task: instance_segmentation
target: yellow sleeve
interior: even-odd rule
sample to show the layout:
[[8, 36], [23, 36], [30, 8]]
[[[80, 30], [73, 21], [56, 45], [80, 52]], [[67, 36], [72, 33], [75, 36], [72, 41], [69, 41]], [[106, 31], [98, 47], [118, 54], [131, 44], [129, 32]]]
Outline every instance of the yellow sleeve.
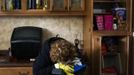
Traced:
[[68, 75], [74, 75], [74, 66], [70, 65], [66, 65], [61, 63], [59, 63], [59, 68], [64, 70], [64, 72]]

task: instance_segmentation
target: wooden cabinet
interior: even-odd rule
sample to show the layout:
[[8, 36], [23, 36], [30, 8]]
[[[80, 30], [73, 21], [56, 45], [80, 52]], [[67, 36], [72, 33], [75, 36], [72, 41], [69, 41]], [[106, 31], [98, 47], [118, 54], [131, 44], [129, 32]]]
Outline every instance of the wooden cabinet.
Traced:
[[0, 67], [0, 75], [33, 75], [32, 72], [32, 67]]
[[[93, 47], [92, 45], [93, 53], [93, 62], [94, 68], [93, 66], [94, 72], [94, 74], [99, 75], [107, 75], [111, 74], [118, 75], [116, 74], [123, 75], [128, 75], [129, 67], [128, 68], [129, 60], [129, 43], [128, 45], [129, 40], [129, 36], [126, 34], [121, 34], [121, 32], [118, 36], [117, 34], [115, 35], [94, 35], [92, 39]], [[108, 70], [110, 71], [107, 71]]]
[[[84, 47], [85, 53], [89, 59], [88, 58], [90, 66], [89, 72], [90, 70], [92, 74], [90, 75], [129, 75], [128, 72], [130, 68], [129, 67], [129, 53], [131, 52], [129, 48], [130, 44], [129, 46], [130, 36], [132, 35], [131, 31], [132, 25], [132, 0], [87, 0], [86, 3], [86, 13], [88, 13], [88, 14], [84, 19]], [[107, 40], [106, 44], [107, 43], [111, 43], [107, 45], [113, 45], [111, 46], [107, 46], [110, 48], [108, 49], [107, 50], [104, 44], [105, 43], [104, 40]], [[113, 50], [115, 50], [115, 52], [110, 52], [110, 53], [108, 52]], [[111, 66], [111, 63], [109, 61], [113, 62]], [[113, 64], [114, 62], [115, 60], [115, 64]], [[111, 74], [109, 73], [112, 72]], [[104, 55], [103, 53], [104, 51]], [[117, 43], [119, 44], [116, 44]], [[109, 66], [106, 66], [107, 65]]]
[[132, 8], [131, 0], [93, 0], [93, 11], [92, 15], [93, 19], [92, 34], [92, 66], [93, 72], [92, 70], [93, 75], [111, 75], [109, 74], [116, 75], [128, 75], [129, 67], [128, 68], [129, 60], [129, 36], [131, 36], [131, 6]]
[[64, 16], [67, 15], [71, 15], [84, 16], [85, 14], [85, 0], [57, 0], [59, 1], [55, 0], [1, 0], [0, 3], [0, 16], [9, 16], [7, 15], [14, 16], [37, 16], [41, 15], [41, 16], [43, 15], [46, 16], [44, 15], [49, 16], [60, 15]]

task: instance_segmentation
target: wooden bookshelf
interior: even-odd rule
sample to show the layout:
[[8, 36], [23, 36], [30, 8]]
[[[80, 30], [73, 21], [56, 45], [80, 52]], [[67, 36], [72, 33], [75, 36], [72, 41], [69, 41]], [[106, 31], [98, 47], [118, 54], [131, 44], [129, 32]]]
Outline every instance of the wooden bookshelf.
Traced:
[[0, 12], [0, 16], [85, 16], [86, 14], [87, 13], [77, 12], [50, 12], [44, 11], [40, 10], [42, 11], [38, 10], [30, 10], [23, 12], [19, 10], [18, 12], [18, 10], [16, 11], [17, 10], [14, 11], [10, 12], [12, 11], [8, 12]]
[[[93, 24], [90, 26], [93, 27], [89, 29], [89, 33], [92, 33], [91, 37], [92, 43], [92, 61], [92, 75], [109, 75], [111, 75], [107, 73], [105, 74], [103, 73], [102, 69], [104, 69], [103, 65], [102, 67], [102, 64], [105, 65], [104, 61], [106, 61], [108, 65], [109, 64], [111, 64], [104, 59], [102, 59], [102, 57], [106, 57], [108, 60], [111, 58], [113, 57], [113, 58], [112, 60], [114, 61], [114, 59], [117, 60], [116, 58], [114, 58], [115, 55], [118, 54], [118, 64], [119, 62], [120, 67], [118, 67], [118, 70], [120, 70], [118, 75], [130, 75], [128, 74], [129, 70], [129, 58], [130, 60], [129, 53], [131, 52], [129, 48], [130, 35], [131, 37], [132, 35], [131, 29], [132, 27], [132, 0], [92, 0], [93, 6], [92, 4], [93, 9], [91, 10], [92, 12], [92, 16]], [[114, 54], [110, 54], [110, 58], [109, 57], [109, 53], [107, 51], [106, 55], [102, 55], [103, 41], [105, 37], [112, 38], [117, 38], [119, 45], [117, 47], [119, 51], [120, 52], [115, 52]], [[96, 22], [94, 16], [99, 15], [103, 16], [103, 20], [104, 20], [102, 24], [104, 28], [101, 30], [95, 28], [93, 28], [98, 26], [95, 26], [97, 21]], [[106, 19], [104, 19], [105, 14], [106, 15], [110, 15], [113, 16], [113, 20], [110, 21], [112, 26], [111, 26], [112, 28], [108, 30], [106, 29], [105, 24]], [[125, 15], [123, 16], [127, 17], [123, 20], [122, 21], [118, 15], [117, 17], [117, 11], [112, 11], [117, 7], [125, 9]], [[118, 19], [117, 20], [116, 24], [119, 25], [117, 30], [113, 29], [114, 25], [113, 27], [114, 22], [114, 18]], [[110, 42], [112, 40], [107, 40], [107, 42]], [[117, 75], [117, 73], [115, 74], [111, 74], [113, 75]], [[98, 13], [93, 13], [95, 12], [100, 12]], [[116, 12], [116, 14], [113, 13]], [[111, 66], [110, 66], [108, 67], [113, 67]], [[114, 45], [113, 43], [112, 45]], [[123, 27], [120, 27], [121, 26]]]
[[[4, 7], [5, 10], [1, 9], [0, 14], [0, 16], [83, 16], [87, 15], [85, 13], [85, 0], [80, 0], [79, 2], [81, 3], [76, 3], [80, 5], [78, 7], [80, 8], [77, 8], [77, 5], [75, 9], [74, 5], [76, 4], [74, 4], [75, 0], [60, 0], [64, 2], [63, 3], [62, 5], [64, 6], [63, 9], [56, 7], [58, 8], [54, 8], [57, 6], [53, 6], [57, 4], [54, 4], [54, 1], [56, 0], [46, 0], [48, 1], [47, 6], [48, 7], [44, 9], [44, 5], [42, 5], [42, 8], [38, 9], [37, 8], [33, 9], [29, 8], [31, 9], [28, 8], [29, 5], [28, 0], [21, 0], [21, 9], [17, 9], [16, 11], [16, 9], [6, 10], [6, 7], [5, 9]], [[6, 5], [3, 5], [1, 2], [2, 6], [4, 6]], [[36, 3], [34, 6], [36, 7]], [[74, 1], [73, 3], [70, 2]]]

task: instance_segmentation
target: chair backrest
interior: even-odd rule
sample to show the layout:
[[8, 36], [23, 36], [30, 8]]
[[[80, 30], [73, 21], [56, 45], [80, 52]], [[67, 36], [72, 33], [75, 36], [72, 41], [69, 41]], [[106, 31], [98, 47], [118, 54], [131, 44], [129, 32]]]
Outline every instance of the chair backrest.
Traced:
[[25, 26], [21, 27], [18, 27], [14, 28], [11, 38], [11, 52], [12, 56], [18, 59], [26, 59], [35, 58], [38, 54], [41, 49], [42, 43], [42, 28], [30, 26]]

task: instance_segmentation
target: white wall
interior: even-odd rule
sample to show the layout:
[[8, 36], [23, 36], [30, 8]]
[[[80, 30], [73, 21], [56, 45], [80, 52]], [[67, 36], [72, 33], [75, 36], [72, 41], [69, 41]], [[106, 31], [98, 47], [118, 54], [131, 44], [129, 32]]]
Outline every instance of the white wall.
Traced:
[[10, 46], [10, 39], [13, 29], [13, 28], [21, 26], [33, 26], [42, 27], [44, 30], [44, 38], [48, 38], [52, 36], [55, 36], [56, 34], [60, 34], [61, 37], [65, 38], [70, 41], [73, 42], [73, 41], [76, 37], [76, 34], [78, 34], [78, 39], [82, 40], [83, 38], [83, 18], [81, 17], [0, 17], [0, 50], [7, 50]]

